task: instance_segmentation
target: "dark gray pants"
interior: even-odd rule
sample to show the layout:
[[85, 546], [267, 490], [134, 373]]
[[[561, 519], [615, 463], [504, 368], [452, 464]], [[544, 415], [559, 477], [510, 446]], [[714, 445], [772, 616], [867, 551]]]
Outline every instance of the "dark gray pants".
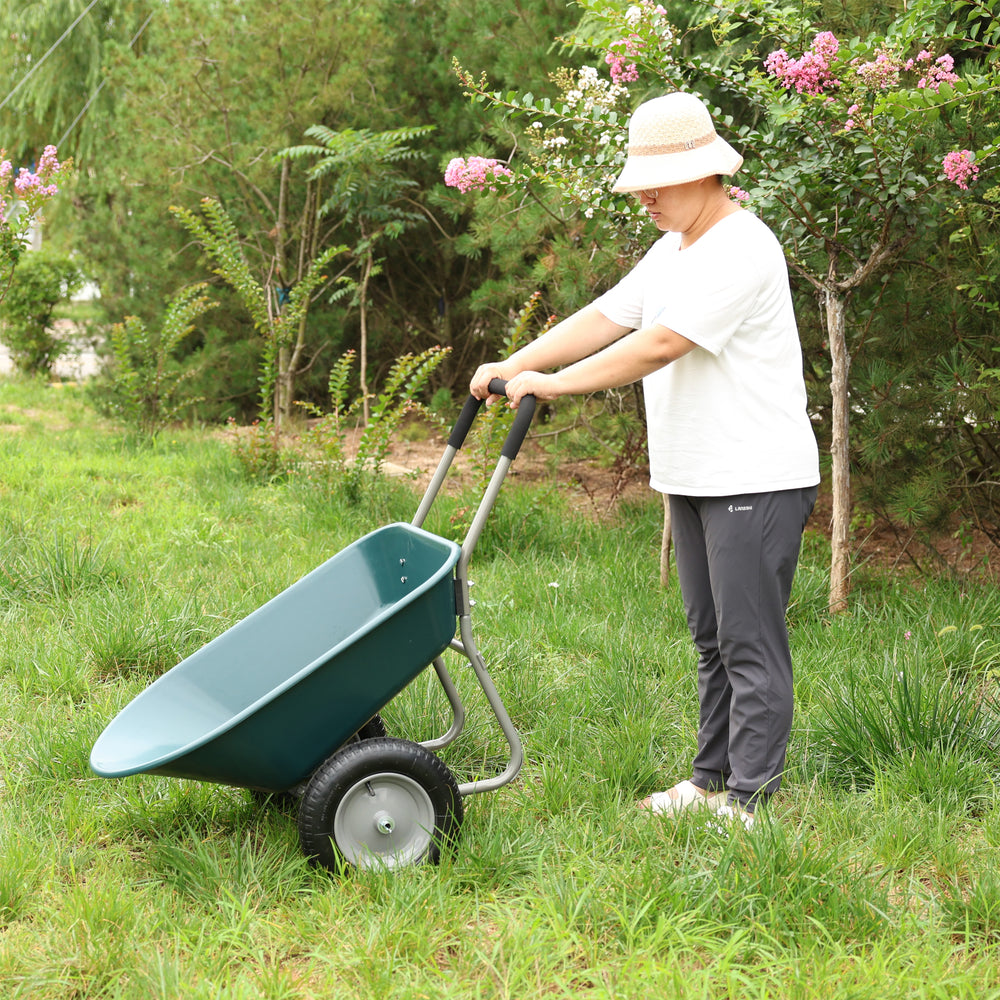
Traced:
[[692, 768], [693, 783], [707, 789], [729, 788], [730, 798], [750, 808], [777, 790], [784, 767], [793, 709], [792, 667], [785, 616], [798, 557], [803, 529], [815, 503], [816, 487], [727, 497], [669, 497], [677, 569], [688, 623], [698, 654], [698, 689], [700, 712], [697, 754]]

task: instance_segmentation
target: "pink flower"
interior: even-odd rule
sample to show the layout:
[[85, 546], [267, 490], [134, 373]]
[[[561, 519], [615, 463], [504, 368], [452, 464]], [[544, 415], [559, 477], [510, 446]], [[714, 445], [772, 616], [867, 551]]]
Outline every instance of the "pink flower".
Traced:
[[779, 79], [787, 89], [795, 88], [796, 92], [817, 95], [822, 94], [825, 88], [837, 88], [841, 82], [833, 76], [830, 66], [835, 59], [839, 50], [839, 42], [832, 32], [822, 32], [814, 38], [811, 48], [805, 52], [800, 59], [792, 59], [785, 50], [781, 49], [771, 53], [765, 61], [764, 65], [767, 72]]
[[513, 177], [513, 173], [495, 159], [476, 156], [467, 158], [454, 158], [449, 162], [444, 175], [445, 185], [458, 188], [463, 194], [472, 191], [497, 190], [494, 182], [502, 179], [507, 180]]
[[962, 190], [968, 190], [968, 181], [976, 178], [979, 172], [979, 167], [974, 163], [975, 155], [971, 150], [950, 151], [943, 159], [943, 172], [946, 178]]
[[618, 85], [622, 85], [637, 81], [640, 77], [635, 63], [629, 61], [629, 57], [633, 57], [639, 54], [644, 45], [639, 36], [634, 35], [628, 38], [612, 42], [605, 57], [605, 62], [610, 66], [610, 74], [613, 82]]
[[14, 200], [19, 199], [25, 201], [29, 215], [35, 215], [44, 203], [58, 193], [57, 182], [65, 172], [67, 166], [59, 163], [55, 146], [49, 145], [44, 148], [37, 173], [22, 167], [15, 177], [13, 167], [10, 161], [3, 158], [5, 152], [0, 148], [0, 220], [12, 201], [8, 187], [12, 178]]
[[734, 185], [729, 187], [729, 196], [735, 201], [739, 203], [744, 203], [749, 201], [749, 194], [740, 187]]
[[610, 74], [613, 82], [618, 85], [622, 85], [637, 81], [639, 77], [638, 69], [635, 63], [629, 63], [625, 56], [616, 56], [609, 52], [605, 57], [605, 62], [610, 66]]
[[915, 58], [907, 61], [903, 68], [909, 71], [916, 70], [924, 73], [916, 85], [918, 89], [931, 89], [934, 93], [938, 92], [942, 83], [953, 83], [959, 80], [958, 75], [953, 72], [954, 60], [952, 56], [947, 53], [935, 59], [932, 52], [928, 50], [921, 50]]
[[903, 66], [892, 52], [880, 48], [874, 61], [864, 63], [858, 66], [858, 74], [865, 83], [873, 89], [888, 89], [899, 84], [899, 76]]

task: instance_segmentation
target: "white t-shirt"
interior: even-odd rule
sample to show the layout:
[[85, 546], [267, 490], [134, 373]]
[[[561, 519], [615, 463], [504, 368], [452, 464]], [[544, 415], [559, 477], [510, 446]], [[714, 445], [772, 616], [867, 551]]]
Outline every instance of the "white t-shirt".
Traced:
[[667, 494], [699, 496], [723, 496], [806, 487], [819, 483], [818, 450], [808, 414], [801, 353], [783, 252], [772, 232], [752, 213], [741, 210], [723, 218], [689, 247], [681, 251], [679, 233], [666, 233], [616, 286], [595, 301], [601, 313], [619, 325], [640, 329], [660, 323], [699, 346], [643, 379], [647, 414], [651, 487]]

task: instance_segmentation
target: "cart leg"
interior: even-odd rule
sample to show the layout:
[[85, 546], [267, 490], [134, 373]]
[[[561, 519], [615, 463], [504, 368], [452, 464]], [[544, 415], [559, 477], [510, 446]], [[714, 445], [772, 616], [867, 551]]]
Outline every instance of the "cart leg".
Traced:
[[455, 684], [442, 658], [438, 657], [432, 662], [438, 678], [447, 696], [451, 708], [453, 720], [450, 728], [444, 736], [433, 740], [421, 741], [421, 745], [430, 750], [439, 750], [455, 741], [462, 731], [465, 721], [465, 709]]

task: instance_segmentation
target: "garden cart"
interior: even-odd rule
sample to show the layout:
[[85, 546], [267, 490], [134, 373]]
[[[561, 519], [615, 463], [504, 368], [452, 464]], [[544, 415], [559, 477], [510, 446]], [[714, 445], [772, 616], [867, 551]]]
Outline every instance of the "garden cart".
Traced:
[[[137, 696], [110, 722], [91, 750], [90, 765], [97, 774], [112, 779], [143, 773], [201, 780], [299, 797], [298, 826], [301, 848], [310, 859], [338, 871], [343, 865], [396, 867], [438, 860], [442, 849], [456, 841], [463, 816], [463, 797], [503, 787], [517, 775], [523, 759], [522, 745], [473, 638], [468, 573], [470, 558], [534, 414], [535, 398], [523, 399], [462, 546], [421, 528], [482, 403], [470, 395], [451, 433], [444, 453], [411, 523], [387, 524], [356, 541], [162, 675]], [[456, 740], [464, 728], [465, 708], [441, 655], [450, 648], [468, 660], [509, 747], [509, 760], [501, 774], [460, 784], [435, 752]], [[451, 708], [451, 726], [442, 738], [421, 742], [387, 736], [379, 714], [386, 704], [429, 665], [434, 667]], [[505, 383], [495, 379], [490, 390], [502, 395]]]

